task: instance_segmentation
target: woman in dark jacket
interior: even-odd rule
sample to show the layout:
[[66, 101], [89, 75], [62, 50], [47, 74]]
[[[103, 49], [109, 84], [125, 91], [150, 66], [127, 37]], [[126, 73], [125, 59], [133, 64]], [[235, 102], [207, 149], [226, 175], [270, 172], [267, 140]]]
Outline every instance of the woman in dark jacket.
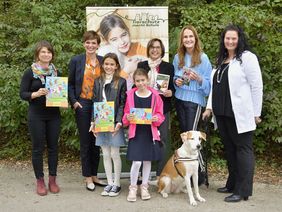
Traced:
[[100, 74], [100, 62], [102, 57], [96, 55], [96, 51], [100, 43], [100, 36], [94, 31], [86, 31], [83, 36], [83, 43], [86, 53], [84, 54], [78, 55], [72, 58], [69, 64], [69, 75], [68, 94], [70, 103], [75, 112], [76, 121], [79, 133], [80, 143], [80, 152], [82, 168], [82, 174], [85, 178], [86, 182], [86, 189], [90, 191], [94, 191], [95, 185], [106, 186], [97, 177], [100, 155], [100, 148], [95, 145], [95, 138], [92, 132], [88, 132], [92, 117], [92, 104], [94, 81]]
[[165, 117], [164, 121], [159, 128], [160, 132], [161, 142], [163, 144], [161, 160], [158, 163], [156, 176], [157, 174], [157, 179], [158, 178], [165, 164], [165, 146], [168, 142], [169, 138], [169, 129], [171, 105], [172, 96], [175, 90], [173, 83], [174, 68], [172, 64], [169, 63], [162, 60], [165, 54], [165, 48], [161, 40], [157, 38], [154, 38], [149, 41], [147, 45], [147, 53], [148, 61], [138, 63], [138, 68], [144, 68], [148, 73], [151, 87], [155, 87], [156, 81], [156, 77], [158, 73], [168, 75], [169, 77], [168, 89], [161, 93], [160, 95], [163, 101], [163, 112]]
[[45, 88], [46, 76], [57, 76], [57, 71], [55, 67], [51, 62], [54, 56], [53, 46], [48, 41], [39, 41], [35, 48], [35, 62], [25, 72], [22, 78], [20, 89], [20, 98], [29, 102], [28, 115], [28, 126], [32, 142], [32, 163], [36, 179], [37, 179], [37, 194], [42, 196], [47, 194], [47, 191], [44, 180], [43, 165], [43, 155], [45, 144], [47, 144], [48, 154], [49, 182], [48, 184], [50, 192], [54, 193], [58, 193], [60, 189], [56, 182], [58, 155], [58, 141], [61, 121], [60, 116], [60, 112], [58, 107], [46, 107], [46, 96], [49, 91]]

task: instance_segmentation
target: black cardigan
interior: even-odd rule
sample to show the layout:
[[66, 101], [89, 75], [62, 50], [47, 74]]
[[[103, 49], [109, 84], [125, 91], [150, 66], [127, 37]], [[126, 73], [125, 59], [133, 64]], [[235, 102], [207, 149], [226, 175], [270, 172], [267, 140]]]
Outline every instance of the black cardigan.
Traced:
[[[71, 106], [72, 108], [74, 104], [76, 102], [77, 102], [82, 90], [82, 86], [85, 68], [86, 58], [86, 54], [79, 54], [81, 55], [77, 55], [72, 58], [69, 64], [68, 83], [68, 96]], [[97, 58], [100, 64], [101, 64], [103, 57], [97, 55]]]
[[37, 92], [40, 88], [44, 88], [45, 87], [39, 78], [35, 78], [33, 77], [33, 73], [31, 68], [28, 68], [24, 73], [21, 81], [20, 88], [20, 98], [29, 102], [28, 117], [29, 120], [33, 119], [46, 120], [55, 119], [60, 117], [60, 112], [58, 107], [46, 107], [46, 96], [41, 96], [37, 98], [31, 99], [32, 92]]
[[[114, 101], [115, 103], [115, 123], [122, 123], [122, 120], [123, 114], [126, 98], [126, 80], [122, 78], [119, 79], [117, 90], [114, 86], [114, 82], [113, 81], [105, 86], [105, 94], [108, 102], [109, 101]], [[103, 101], [103, 94], [102, 96], [103, 88], [103, 83], [101, 77], [100, 77], [96, 79], [95, 79], [93, 91], [94, 95], [93, 100], [93, 102], [99, 102]]]
[[[173, 80], [174, 72], [174, 68], [172, 64], [164, 61], [162, 61], [159, 66], [159, 73], [161, 74], [165, 74], [170, 76], [169, 84], [168, 89], [172, 91], [172, 96], [174, 96], [175, 89], [174, 87]], [[160, 95], [163, 101], [163, 106], [164, 104], [163, 110], [164, 114], [170, 111], [171, 111], [172, 105], [171, 103], [172, 97], [165, 97], [162, 95]], [[142, 68], [148, 72], [150, 71], [150, 68], [148, 64], [148, 61], [144, 61], [139, 63], [138, 64], [138, 68]]]

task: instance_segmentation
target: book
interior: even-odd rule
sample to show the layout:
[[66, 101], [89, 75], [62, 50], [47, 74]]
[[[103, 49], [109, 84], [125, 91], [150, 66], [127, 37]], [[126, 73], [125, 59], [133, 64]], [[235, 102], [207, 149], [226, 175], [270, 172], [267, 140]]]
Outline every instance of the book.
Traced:
[[129, 123], [138, 124], [151, 124], [152, 122], [152, 109], [150, 108], [130, 108], [130, 114], [134, 114], [134, 120]]
[[67, 108], [68, 106], [68, 78], [66, 77], [56, 77], [48, 76], [46, 77], [46, 81], [45, 88], [49, 91], [47, 95], [46, 96], [46, 107], [62, 107]]
[[166, 91], [167, 89], [168, 91], [169, 79], [170, 81], [170, 76], [165, 74], [159, 74], [158, 72], [155, 83], [154, 88], [156, 90], [160, 93], [162, 93]]
[[93, 115], [95, 126], [94, 131], [97, 132], [109, 132], [114, 131], [114, 101], [109, 101], [107, 102], [94, 102], [93, 107], [94, 111]]
[[191, 69], [186, 67], [183, 67], [183, 74], [182, 78], [183, 80], [183, 84], [189, 86], [190, 80], [190, 75]]

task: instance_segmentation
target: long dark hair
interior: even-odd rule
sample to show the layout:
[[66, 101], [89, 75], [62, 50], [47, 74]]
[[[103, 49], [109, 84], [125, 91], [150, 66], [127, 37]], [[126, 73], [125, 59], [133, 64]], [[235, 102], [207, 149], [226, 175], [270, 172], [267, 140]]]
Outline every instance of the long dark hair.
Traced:
[[242, 28], [237, 25], [231, 24], [229, 24], [223, 31], [221, 34], [220, 41], [219, 51], [218, 53], [216, 65], [218, 68], [224, 61], [224, 60], [228, 58], [228, 52], [226, 48], [225, 49], [224, 41], [225, 35], [227, 31], [236, 31], [238, 34], [238, 44], [236, 49], [235, 50], [235, 55], [236, 59], [242, 63], [241, 57], [243, 52], [246, 50], [250, 50], [250, 47], [247, 41], [246, 36]]

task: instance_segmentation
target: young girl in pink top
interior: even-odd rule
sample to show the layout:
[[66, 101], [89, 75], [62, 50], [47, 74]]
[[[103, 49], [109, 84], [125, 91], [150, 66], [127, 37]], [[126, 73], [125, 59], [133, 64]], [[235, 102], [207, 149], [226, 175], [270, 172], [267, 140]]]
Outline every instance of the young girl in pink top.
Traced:
[[[155, 161], [160, 159], [160, 138], [158, 128], [164, 120], [163, 109], [163, 103], [157, 91], [149, 87], [148, 86], [148, 77], [147, 72], [143, 69], [137, 69], [132, 76], [136, 87], [128, 91], [126, 103], [124, 110], [123, 123], [127, 127], [129, 124], [128, 136], [129, 140], [127, 154], [127, 159], [132, 161], [130, 176], [131, 183], [129, 187], [129, 193], [127, 197], [128, 201], [132, 202], [136, 201], [137, 186], [137, 182], [140, 166], [143, 163], [141, 191], [141, 199], [144, 200], [150, 199], [151, 197], [148, 191], [148, 181], [151, 169], [151, 161]], [[152, 125], [143, 125], [130, 123], [134, 120], [134, 115], [130, 113], [130, 108], [152, 108]]]

